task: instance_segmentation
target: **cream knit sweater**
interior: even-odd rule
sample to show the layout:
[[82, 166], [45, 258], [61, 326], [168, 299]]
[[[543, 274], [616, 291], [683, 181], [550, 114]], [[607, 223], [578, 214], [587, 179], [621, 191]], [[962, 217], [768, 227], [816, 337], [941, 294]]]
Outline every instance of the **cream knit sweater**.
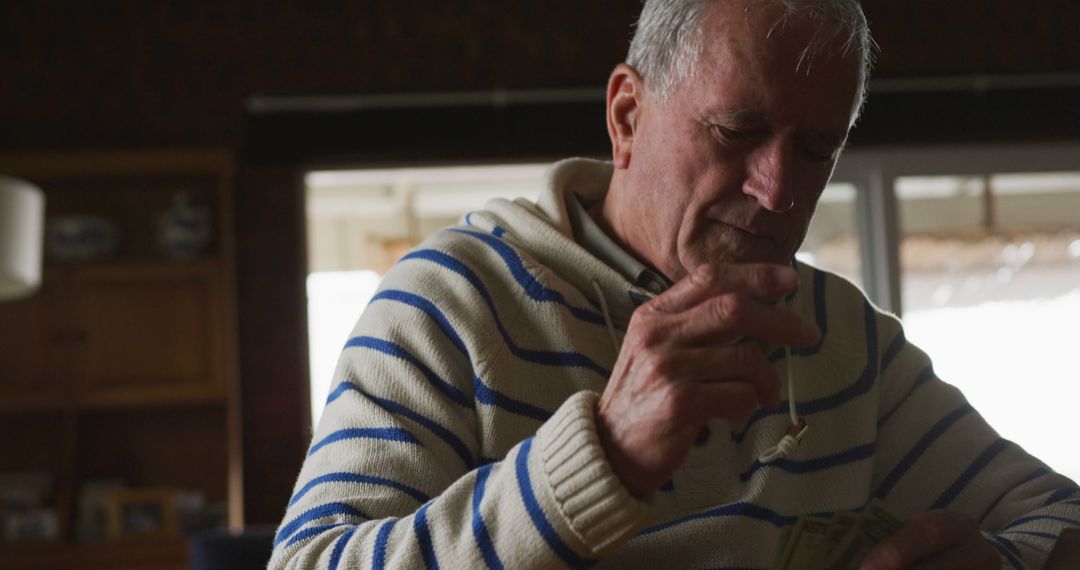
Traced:
[[[596, 435], [593, 410], [616, 358], [616, 349], [635, 306], [651, 297], [575, 244], [562, 198], [568, 190], [595, 201], [606, 191], [611, 165], [572, 159], [553, 166], [547, 191], [537, 203], [496, 201], [411, 251], [389, 272], [347, 342], [333, 380], [334, 386], [276, 538], [271, 568], [541, 568], [596, 565], [625, 568], [769, 568], [774, 559], [782, 531], [800, 515], [860, 509], [876, 496], [902, 517], [943, 506], [973, 513], [1008, 567], [1039, 567], [1063, 527], [1080, 526], [1080, 496], [1074, 483], [1054, 473], [1016, 445], [1000, 438], [951, 386], [937, 379], [925, 354], [905, 341], [899, 321], [875, 309], [849, 282], [804, 264], [797, 264], [801, 285], [790, 306], [818, 323], [824, 334], [820, 346], [792, 353], [798, 411], [812, 427], [795, 454], [764, 467], [756, 458], [786, 432], [788, 401], [739, 425], [716, 419], [668, 484], [643, 503], [630, 495], [610, 469]], [[782, 368], [784, 351], [769, 346], [766, 353]]]

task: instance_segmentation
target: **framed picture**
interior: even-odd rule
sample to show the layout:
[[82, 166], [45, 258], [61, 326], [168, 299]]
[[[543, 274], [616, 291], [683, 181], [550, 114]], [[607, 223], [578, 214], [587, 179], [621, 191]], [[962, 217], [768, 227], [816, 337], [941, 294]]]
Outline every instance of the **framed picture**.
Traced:
[[174, 497], [175, 491], [167, 489], [132, 489], [113, 492], [108, 497], [105, 508], [107, 535], [110, 539], [162, 538], [176, 536], [180, 533]]

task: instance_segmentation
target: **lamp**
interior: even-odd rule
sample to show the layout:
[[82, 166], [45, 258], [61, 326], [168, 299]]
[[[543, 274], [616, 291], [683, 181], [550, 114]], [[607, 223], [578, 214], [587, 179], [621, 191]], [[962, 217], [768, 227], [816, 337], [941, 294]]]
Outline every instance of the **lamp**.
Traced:
[[32, 294], [41, 283], [41, 272], [45, 197], [41, 190], [22, 180], [0, 175], [0, 301], [16, 300]]

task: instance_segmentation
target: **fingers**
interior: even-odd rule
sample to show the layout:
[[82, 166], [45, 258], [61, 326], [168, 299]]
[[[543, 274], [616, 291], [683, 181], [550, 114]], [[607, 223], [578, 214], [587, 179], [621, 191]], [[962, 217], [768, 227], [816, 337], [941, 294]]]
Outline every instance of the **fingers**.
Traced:
[[780, 378], [773, 367], [754, 345], [741, 344], [717, 348], [688, 349], [671, 353], [647, 355], [638, 362], [633, 373], [655, 379], [654, 386], [663, 386], [670, 412], [666, 414], [674, 423], [684, 423], [691, 432], [695, 433], [698, 426], [715, 417], [740, 422], [760, 407], [774, 408], [779, 404]]
[[751, 337], [779, 344], [801, 347], [812, 347], [821, 339], [817, 326], [785, 307], [776, 305], [776, 300], [797, 287], [797, 274], [791, 267], [772, 264], [735, 264], [716, 267], [703, 265], [662, 295], [643, 307], [635, 315], [635, 321], [647, 321], [648, 325], [633, 327], [643, 333], [644, 344], [674, 343], [700, 346], [730, 343], [744, 337]]
[[[969, 567], [984, 568], [993, 566], [970, 566], [969, 561], [999, 561], [996, 553], [979, 531], [975, 520], [968, 513], [946, 510], [935, 510], [913, 517], [898, 531], [873, 547], [864, 559], [860, 568], [864, 570], [878, 570], [908, 568], [918, 563], [929, 568], [965, 568]], [[974, 557], [959, 566], [946, 564], [950, 561], [959, 560], [961, 555]]]
[[776, 371], [756, 346], [746, 343], [719, 348], [690, 349], [674, 370], [675, 377], [705, 385], [704, 389], [723, 394], [724, 388], [710, 388], [715, 385], [738, 383], [748, 387], [753, 398], [750, 402], [740, 401], [731, 406], [723, 405], [719, 406], [703, 402], [705, 420], [717, 415], [733, 421], [741, 421], [758, 407], [773, 408], [779, 405], [781, 380]]
[[797, 273], [793, 268], [783, 265], [760, 263], [751, 264], [709, 265], [700, 266], [661, 295], [648, 304], [651, 309], [667, 313], [678, 313], [689, 309], [712, 297], [728, 293], [741, 293], [765, 302], [773, 302], [796, 289], [798, 282]]
[[732, 342], [745, 336], [779, 344], [801, 347], [813, 347], [820, 339], [820, 332], [817, 326], [786, 307], [776, 306], [735, 294], [727, 294], [711, 298], [680, 314], [669, 316], [677, 322], [671, 332], [684, 342], [696, 345], [705, 345]]

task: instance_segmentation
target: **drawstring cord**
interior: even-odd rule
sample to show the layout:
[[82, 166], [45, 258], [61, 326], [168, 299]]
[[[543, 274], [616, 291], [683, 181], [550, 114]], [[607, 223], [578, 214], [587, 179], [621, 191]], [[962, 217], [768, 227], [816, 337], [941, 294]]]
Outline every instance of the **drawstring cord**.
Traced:
[[786, 376], [789, 406], [789, 415], [791, 424], [786, 433], [777, 444], [763, 453], [758, 459], [761, 464], [768, 464], [792, 454], [797, 448], [802, 438], [808, 429], [806, 421], [798, 416], [795, 392], [795, 388], [791, 350], [790, 346], [785, 346], [784, 350], [786, 369]]

